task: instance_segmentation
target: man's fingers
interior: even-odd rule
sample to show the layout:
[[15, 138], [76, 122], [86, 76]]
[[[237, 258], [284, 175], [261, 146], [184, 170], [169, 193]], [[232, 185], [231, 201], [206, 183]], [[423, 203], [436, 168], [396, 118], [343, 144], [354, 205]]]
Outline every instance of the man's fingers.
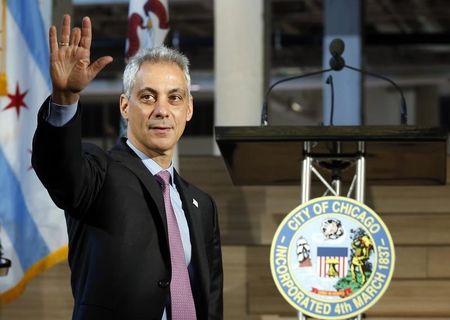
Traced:
[[89, 70], [91, 77], [91, 79], [95, 78], [96, 75], [107, 65], [113, 61], [113, 58], [110, 56], [104, 56], [98, 59], [89, 66]]
[[78, 46], [81, 38], [81, 29], [76, 27], [72, 29], [72, 32], [70, 36], [70, 41], [69, 45], [74, 46]]
[[70, 24], [70, 19], [71, 21], [70, 15], [66, 14], [65, 14], [63, 18], [63, 20], [61, 30], [60, 42], [63, 43], [67, 43], [68, 45], [70, 38], [70, 33], [71, 29]]
[[89, 50], [91, 45], [92, 37], [92, 31], [91, 22], [89, 17], [84, 17], [82, 22], [81, 37], [80, 46], [84, 48]]
[[57, 36], [56, 33], [57, 33], [56, 28], [54, 25], [52, 25], [49, 30], [49, 41], [50, 53], [53, 54], [51, 53], [57, 52], [58, 48]]

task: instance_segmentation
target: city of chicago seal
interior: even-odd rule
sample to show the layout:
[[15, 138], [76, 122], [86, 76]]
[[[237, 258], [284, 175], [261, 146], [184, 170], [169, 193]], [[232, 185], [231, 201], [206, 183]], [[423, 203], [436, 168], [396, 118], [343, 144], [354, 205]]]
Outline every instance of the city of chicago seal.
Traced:
[[388, 287], [394, 270], [395, 254], [393, 243], [389, 232], [384, 223], [375, 212], [365, 205], [352, 199], [343, 197], [320, 197], [307, 202], [297, 207], [286, 216], [278, 228], [273, 239], [270, 254], [271, 272], [276, 285], [282, 296], [296, 309], [306, 315], [322, 319], [348, 319], [362, 313], [377, 302]]

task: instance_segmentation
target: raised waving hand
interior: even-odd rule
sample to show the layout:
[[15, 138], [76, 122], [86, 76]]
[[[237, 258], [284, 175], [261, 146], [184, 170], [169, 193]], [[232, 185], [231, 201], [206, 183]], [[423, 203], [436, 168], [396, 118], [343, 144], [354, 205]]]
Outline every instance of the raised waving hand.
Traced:
[[82, 23], [81, 29], [76, 27], [71, 29], [70, 24], [71, 20], [70, 15], [64, 15], [58, 43], [58, 39], [56, 27], [52, 26], [49, 31], [50, 59], [50, 70], [53, 88], [52, 99], [55, 103], [65, 105], [75, 103], [79, 98], [80, 93], [96, 76], [103, 68], [113, 60], [111, 56], [104, 56], [91, 63], [90, 58], [90, 50], [92, 39], [92, 31], [91, 22], [89, 17], [84, 17]]

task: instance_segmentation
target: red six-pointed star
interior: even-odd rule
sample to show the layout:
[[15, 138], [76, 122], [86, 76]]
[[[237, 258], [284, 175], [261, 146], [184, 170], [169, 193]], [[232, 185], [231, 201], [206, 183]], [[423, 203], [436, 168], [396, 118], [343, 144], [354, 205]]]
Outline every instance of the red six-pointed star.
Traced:
[[28, 92], [28, 90], [22, 93], [20, 92], [19, 83], [17, 83], [16, 86], [16, 90], [15, 94], [8, 94], [8, 98], [9, 97], [11, 101], [10, 102], [3, 110], [6, 110], [11, 108], [15, 108], [18, 116], [20, 115], [20, 109], [21, 107], [28, 108], [24, 101], [24, 98]]

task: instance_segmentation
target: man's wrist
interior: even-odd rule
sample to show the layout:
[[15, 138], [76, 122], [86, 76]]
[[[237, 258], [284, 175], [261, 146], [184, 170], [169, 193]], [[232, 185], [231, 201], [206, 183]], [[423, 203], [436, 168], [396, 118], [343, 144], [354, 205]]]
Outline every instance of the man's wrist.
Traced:
[[79, 94], [70, 92], [68, 92], [52, 91], [51, 101], [56, 104], [62, 106], [72, 105], [78, 102], [79, 98]]
[[54, 101], [50, 100], [48, 110], [47, 116], [44, 118], [47, 122], [56, 127], [61, 127], [67, 124], [75, 115], [77, 111], [78, 105], [78, 100], [76, 103], [68, 105], [60, 105], [55, 103]]

